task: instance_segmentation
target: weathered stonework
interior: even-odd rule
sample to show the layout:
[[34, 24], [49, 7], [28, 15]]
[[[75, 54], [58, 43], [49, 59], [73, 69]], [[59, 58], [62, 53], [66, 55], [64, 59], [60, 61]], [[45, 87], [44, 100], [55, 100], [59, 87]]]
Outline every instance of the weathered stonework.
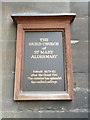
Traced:
[[[2, 44], [1, 48], [2, 46], [2, 93], [3, 93], [2, 98], [2, 106], [3, 114], [2, 114], [4, 118], [22, 118], [20, 117], [27, 118], [25, 117], [30, 118], [30, 117], [35, 118], [44, 118], [46, 117], [51, 118], [72, 117], [70, 118], [77, 117], [83, 117], [81, 118], [87, 117], [88, 107], [88, 56], [88, 15], [87, 11], [88, 5], [87, 3], [71, 3], [67, 2], [65, 3], [2, 3], [2, 38], [0, 41]], [[76, 20], [72, 23], [71, 28], [71, 41], [79, 41], [77, 42], [71, 42], [72, 52], [73, 67], [74, 83], [74, 95], [75, 99], [72, 101], [24, 101], [16, 102], [12, 99], [14, 99], [14, 91], [15, 71], [15, 61], [16, 51], [15, 53], [16, 47], [16, 26], [13, 22], [10, 16], [13, 13], [52, 13], [66, 13], [73, 12], [77, 14]]]

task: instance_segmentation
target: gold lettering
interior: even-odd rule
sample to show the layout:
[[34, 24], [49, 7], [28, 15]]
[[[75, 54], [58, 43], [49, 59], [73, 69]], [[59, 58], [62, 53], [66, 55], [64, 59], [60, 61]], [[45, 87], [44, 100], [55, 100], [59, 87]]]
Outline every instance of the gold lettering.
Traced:
[[40, 59], [49, 58], [53, 59], [57, 58], [58, 55], [33, 55], [32, 54], [31, 59], [39, 59], [42, 58]]
[[57, 75], [56, 70], [33, 70], [32, 73], [28, 78], [31, 82], [33, 84], [43, 84], [41, 83], [45, 84], [43, 83], [51, 84], [55, 84], [60, 80], [63, 78], [60, 76], [58, 76], [58, 73]]
[[53, 51], [40, 51], [40, 54], [53, 54]]

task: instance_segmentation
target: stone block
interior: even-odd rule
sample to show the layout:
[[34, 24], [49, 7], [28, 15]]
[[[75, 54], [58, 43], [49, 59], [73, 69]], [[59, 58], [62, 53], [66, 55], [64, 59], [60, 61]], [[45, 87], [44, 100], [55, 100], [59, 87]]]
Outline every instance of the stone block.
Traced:
[[88, 18], [75, 18], [75, 19], [71, 25], [71, 39], [74, 40], [88, 40]]
[[16, 111], [10, 111], [8, 112], [3, 112], [2, 115], [3, 118], [39, 118], [39, 113], [37, 112], [23, 111], [18, 111], [20, 112]]
[[16, 58], [15, 60], [16, 52], [16, 42], [14, 41], [3, 41], [3, 45], [2, 54], [3, 54], [2, 59], [2, 66], [3, 72], [4, 74], [3, 75], [6, 73], [11, 74], [11, 75], [14, 74], [15, 70], [15, 66]]
[[90, 0], [88, 3], [88, 15], [90, 18]]
[[78, 42], [74, 44], [71, 44], [72, 54], [72, 60], [73, 68], [73, 72], [80, 73], [86, 72], [84, 73], [88, 72], [88, 41], [84, 40], [78, 40]]
[[2, 111], [17, 111], [18, 102], [15, 102], [14, 99], [14, 79], [15, 81], [14, 75], [5, 74], [4, 76], [3, 74], [2, 81], [2, 94], [3, 92], [2, 97]]
[[76, 13], [77, 17], [87, 17], [88, 15], [88, 2], [70, 2], [70, 5], [71, 13]]
[[76, 84], [75, 85], [75, 89], [77, 87], [82, 89], [85, 90], [83, 89], [88, 89], [88, 73], [73, 73], [73, 77], [74, 81]]

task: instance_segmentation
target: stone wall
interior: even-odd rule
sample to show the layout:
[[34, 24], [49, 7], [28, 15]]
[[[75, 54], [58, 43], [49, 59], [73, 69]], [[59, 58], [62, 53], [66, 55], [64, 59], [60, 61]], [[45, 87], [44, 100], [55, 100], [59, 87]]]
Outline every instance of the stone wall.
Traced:
[[[5, 118], [33, 118], [31, 117], [38, 118], [45, 118], [43, 117], [52, 118], [66, 118], [70, 117], [71, 118], [76, 117], [80, 117], [82, 118], [87, 117], [88, 99], [88, 93], [87, 95], [88, 89], [88, 3], [73, 3], [68, 2], [62, 3], [22, 3], [12, 3], [2, 2], [2, 40], [0, 37], [0, 44], [1, 42], [0, 50], [2, 47], [2, 112], [2, 117]], [[71, 40], [72, 54], [73, 66], [74, 86], [74, 95], [75, 99], [72, 101], [23, 101], [15, 102], [14, 99], [14, 89], [15, 75], [15, 71], [16, 43], [16, 38], [17, 34], [16, 33], [16, 29], [17, 29], [15, 24], [12, 20], [10, 16], [13, 13], [41, 13], [76, 13], [77, 15], [76, 19], [75, 20], [71, 25]], [[0, 30], [1, 32], [1, 27]]]

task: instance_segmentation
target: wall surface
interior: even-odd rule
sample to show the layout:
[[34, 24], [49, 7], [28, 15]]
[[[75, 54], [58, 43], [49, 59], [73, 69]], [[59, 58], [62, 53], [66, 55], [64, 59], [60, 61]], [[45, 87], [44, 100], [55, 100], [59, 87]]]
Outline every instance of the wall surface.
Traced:
[[[80, 118], [88, 117], [87, 115], [88, 109], [88, 81], [88, 3], [72, 3], [68, 2], [62, 3], [22, 3], [7, 3], [3, 2], [2, 5], [2, 39], [0, 39], [0, 41], [2, 45], [2, 93], [2, 117], [5, 118], [33, 118], [31, 117], [38, 118], [65, 118], [82, 117]], [[72, 54], [73, 66], [74, 86], [74, 98], [76, 98], [72, 101], [23, 101], [15, 102], [14, 99], [14, 89], [15, 75], [15, 71], [16, 43], [16, 38], [17, 34], [16, 33], [16, 29], [17, 29], [15, 24], [12, 20], [10, 16], [13, 13], [25, 13], [23, 14], [32, 13], [76, 13], [77, 15], [76, 19], [74, 21], [71, 25], [71, 40]]]
[[[2, 109], [2, 18], [1, 16], [0, 18], [0, 118], [2, 118], [2, 113], [1, 115], [2, 111], [1, 113]], [[0, 15], [2, 16], [2, 5], [0, 1]]]

